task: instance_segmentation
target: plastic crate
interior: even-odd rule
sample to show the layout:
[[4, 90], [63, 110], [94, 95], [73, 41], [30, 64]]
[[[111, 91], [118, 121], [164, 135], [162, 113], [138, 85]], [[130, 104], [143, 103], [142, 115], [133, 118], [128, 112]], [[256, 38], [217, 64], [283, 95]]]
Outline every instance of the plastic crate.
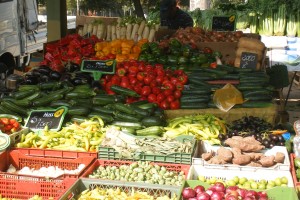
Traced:
[[176, 194], [176, 196], [178, 200], [181, 194], [181, 187], [174, 187], [150, 184], [143, 184], [124, 182], [119, 181], [97, 180], [93, 180], [89, 179], [81, 178], [63, 195], [62, 195], [61, 199], [77, 199], [78, 195], [83, 191], [87, 189], [93, 189], [97, 187], [101, 188], [102, 189], [108, 189], [112, 188], [115, 189], [120, 188], [122, 192], [126, 192], [124, 193], [129, 194], [134, 190], [135, 191], [146, 192], [150, 195], [152, 195], [156, 198], [162, 196], [174, 197]]
[[52, 180], [48, 181], [43, 178], [27, 178], [25, 179], [18, 176], [13, 176], [13, 175], [8, 178], [4, 174], [0, 174], [0, 193], [2, 196], [2, 198], [15, 199], [28, 199], [36, 195], [40, 196], [44, 199], [48, 199], [51, 197], [54, 199], [60, 199], [59, 197], [62, 195], [75, 183], [77, 179], [73, 178], [68, 178], [61, 180]]
[[[198, 146], [197, 153], [197, 157], [193, 158], [193, 164], [196, 165], [201, 165], [205, 167], [205, 168], [224, 169], [231, 170], [231, 169], [235, 170], [248, 171], [272, 170], [286, 171], [290, 171], [291, 167], [290, 158], [289, 160], [289, 155], [285, 146], [276, 146], [272, 147], [274, 148], [261, 150], [260, 153], [264, 153], [266, 155], [274, 155], [278, 152], [280, 152], [284, 154], [285, 155], [285, 159], [283, 164], [279, 163], [271, 167], [259, 167], [243, 166], [231, 164], [215, 165], [217, 164], [210, 164], [201, 158], [201, 154], [207, 152], [213, 151], [215, 152], [222, 146], [215, 145], [211, 145], [207, 143], [202, 141], [200, 144], [200, 141]], [[229, 147], [225, 147], [229, 149], [231, 148]]]
[[24, 134], [25, 134], [29, 133], [29, 129], [27, 128], [23, 128], [23, 129], [17, 132], [13, 133], [9, 135], [10, 137], [10, 142], [11, 140], [10, 144], [11, 142], [11, 147], [15, 146], [13, 145], [15, 144], [21, 139], [21, 135]]
[[296, 156], [294, 155], [296, 154], [292, 153], [290, 154], [291, 168], [292, 178], [293, 178], [295, 189], [296, 187], [297, 191], [300, 191], [300, 183], [296, 175], [296, 169], [294, 164], [294, 160]]
[[[92, 164], [84, 173], [81, 177], [82, 178], [88, 178], [89, 175], [93, 173], [93, 171], [97, 169], [100, 166], [106, 167], [109, 166], [118, 166], [116, 167], [123, 165], [129, 165], [135, 161], [123, 161], [107, 160], [103, 160], [97, 159], [96, 161], [92, 163]], [[152, 163], [160, 166], [164, 166], [167, 170], [177, 172], [184, 172], [185, 176], [187, 177], [189, 173], [190, 169], [190, 165], [173, 164], [165, 163]], [[94, 178], [90, 178], [88, 179], [92, 179]]]
[[244, 177], [248, 179], [254, 179], [255, 181], [259, 181], [263, 179], [267, 181], [277, 179], [275, 178], [285, 177], [289, 180], [287, 186], [290, 187], [294, 187], [293, 179], [291, 174], [290, 171], [278, 171], [274, 172], [273, 170], [257, 171], [254, 174], [253, 171], [229, 170], [209, 168], [206, 168], [200, 165], [192, 165], [190, 169], [190, 171], [187, 180], [197, 180], [200, 175], [205, 177], [206, 178], [216, 177], [216, 179], [220, 179], [225, 181], [228, 180], [232, 179], [236, 176], [240, 177]]
[[[285, 200], [283, 199], [290, 200], [298, 200], [298, 198], [295, 189], [290, 187], [276, 187], [271, 189], [265, 190], [269, 198], [269, 200]], [[184, 182], [186, 183], [185, 184], [183, 188], [188, 187], [194, 188], [195, 187], [198, 185], [203, 185], [206, 189], [210, 186], [206, 183], [201, 181], [195, 180], [188, 180]], [[262, 191], [260, 190], [254, 190], [257, 191]]]
[[[19, 175], [12, 173], [10, 173], [6, 172], [10, 165], [11, 164], [18, 170], [23, 168], [24, 167], [39, 169], [42, 167], [56, 166], [62, 169], [73, 170], [77, 169], [80, 164], [84, 164], [85, 166], [84, 168], [80, 170], [78, 174], [65, 174], [58, 177], [52, 177], [58, 179], [69, 177], [72, 178], [78, 178], [83, 174], [84, 170], [90, 166], [94, 160], [96, 158], [90, 157], [82, 157], [74, 159], [49, 158], [28, 156], [23, 154], [17, 150], [13, 150], [11, 151], [7, 151], [0, 155], [0, 161], [1, 159], [0, 166], [0, 174], [4, 176], [10, 177], [11, 176], [27, 177], [29, 175]], [[37, 177], [35, 176], [29, 176], [32, 177]]]
[[192, 141], [192, 152], [190, 153], [182, 153], [184, 152], [173, 153], [166, 155], [161, 155], [151, 154], [141, 153], [134, 158], [130, 159], [121, 157], [118, 151], [111, 147], [105, 147], [101, 146], [99, 147], [98, 156], [99, 159], [112, 160], [131, 160], [138, 161], [138, 160], [142, 161], [159, 162], [165, 163], [186, 164], [192, 164], [192, 159], [196, 150], [197, 142], [193, 136], [178, 136], [176, 139], [181, 142], [188, 141]]

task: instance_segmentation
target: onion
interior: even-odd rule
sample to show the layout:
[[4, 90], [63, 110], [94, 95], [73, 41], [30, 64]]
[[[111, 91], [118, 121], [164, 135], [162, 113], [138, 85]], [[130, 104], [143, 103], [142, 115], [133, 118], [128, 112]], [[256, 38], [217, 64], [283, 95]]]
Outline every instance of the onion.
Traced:
[[196, 196], [196, 193], [192, 188], [188, 187], [186, 188], [184, 188], [182, 192], [182, 196], [185, 200], [186, 199], [192, 198]]
[[248, 190], [247, 192], [246, 190], [246, 194], [245, 197], [249, 197], [247, 196], [251, 197], [255, 197], [254, 198], [258, 197], [258, 195], [256, 191], [252, 190]]
[[196, 196], [197, 200], [210, 200], [210, 195], [208, 193], [204, 192], [197, 194], [197, 198]]
[[210, 195], [214, 192], [216, 191], [212, 188], [207, 190], [206, 189], [206, 193]]
[[262, 191], [258, 192], [257, 195], [261, 198], [266, 197], [267, 199], [268, 196], [266, 192]]
[[242, 199], [244, 200], [255, 200], [257, 199], [253, 196], [248, 196], [244, 198]]
[[238, 200], [238, 197], [237, 197], [233, 195], [229, 195], [227, 196], [226, 196], [225, 200]]
[[237, 188], [237, 191], [242, 198], [245, 198], [246, 196], [246, 192], [248, 192], [244, 189], [239, 188], [238, 190]]
[[203, 186], [199, 185], [195, 187], [194, 190], [197, 194], [205, 191], [205, 188]]
[[226, 189], [226, 193], [228, 193], [232, 191], [235, 191], [240, 188], [237, 186], [228, 186]]
[[218, 192], [225, 192], [225, 188], [224, 184], [220, 182], [216, 182], [213, 186], [214, 189]]
[[213, 192], [210, 196], [211, 200], [222, 200], [224, 195], [224, 194], [225, 193], [221, 194], [223, 192]]

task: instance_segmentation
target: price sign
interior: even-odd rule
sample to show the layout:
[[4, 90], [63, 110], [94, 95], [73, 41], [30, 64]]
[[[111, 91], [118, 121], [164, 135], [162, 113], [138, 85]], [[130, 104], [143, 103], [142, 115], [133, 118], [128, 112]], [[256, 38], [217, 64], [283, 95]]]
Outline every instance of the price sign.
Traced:
[[65, 116], [68, 111], [68, 108], [64, 106], [61, 106], [61, 107], [51, 110], [37, 110], [31, 111], [26, 123], [25, 126], [34, 131], [37, 130], [41, 130], [45, 128], [47, 125], [49, 130], [53, 130], [55, 131], [60, 130], [61, 126]]
[[81, 71], [88, 72], [92, 72], [93, 74], [94, 80], [98, 80], [101, 78], [102, 74], [114, 74], [115, 72], [116, 61], [114, 60], [83, 60], [81, 64]]
[[241, 57], [240, 68], [247, 68], [256, 69], [257, 63], [257, 59], [258, 55], [254, 53], [246, 52], [242, 52]]
[[235, 15], [231, 15], [233, 16], [214, 16], [212, 20], [212, 30], [217, 31], [235, 31]]

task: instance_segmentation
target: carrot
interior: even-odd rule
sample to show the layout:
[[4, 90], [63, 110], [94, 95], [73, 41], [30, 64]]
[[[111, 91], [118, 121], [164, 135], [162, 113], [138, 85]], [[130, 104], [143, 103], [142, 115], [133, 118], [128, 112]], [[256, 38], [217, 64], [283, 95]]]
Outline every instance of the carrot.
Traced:
[[132, 30], [130, 39], [135, 39], [136, 35], [138, 34], [139, 24], [135, 23]]
[[155, 27], [152, 27], [150, 30], [149, 37], [148, 35], [148, 40], [149, 42], [153, 42], [154, 41], [155, 33], [156, 32]]
[[150, 30], [149, 26], [145, 26], [142, 37], [142, 39], [148, 39], [149, 37]]
[[131, 34], [133, 25], [130, 23], [128, 23], [126, 27], [126, 39], [129, 39], [127, 40], [131, 39]]

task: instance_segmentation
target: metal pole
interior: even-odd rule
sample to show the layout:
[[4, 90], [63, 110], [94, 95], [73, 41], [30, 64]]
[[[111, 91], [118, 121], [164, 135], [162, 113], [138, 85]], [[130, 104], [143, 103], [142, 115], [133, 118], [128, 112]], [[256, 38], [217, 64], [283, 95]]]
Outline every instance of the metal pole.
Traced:
[[79, 16], [79, 0], [77, 0], [77, 16]]

